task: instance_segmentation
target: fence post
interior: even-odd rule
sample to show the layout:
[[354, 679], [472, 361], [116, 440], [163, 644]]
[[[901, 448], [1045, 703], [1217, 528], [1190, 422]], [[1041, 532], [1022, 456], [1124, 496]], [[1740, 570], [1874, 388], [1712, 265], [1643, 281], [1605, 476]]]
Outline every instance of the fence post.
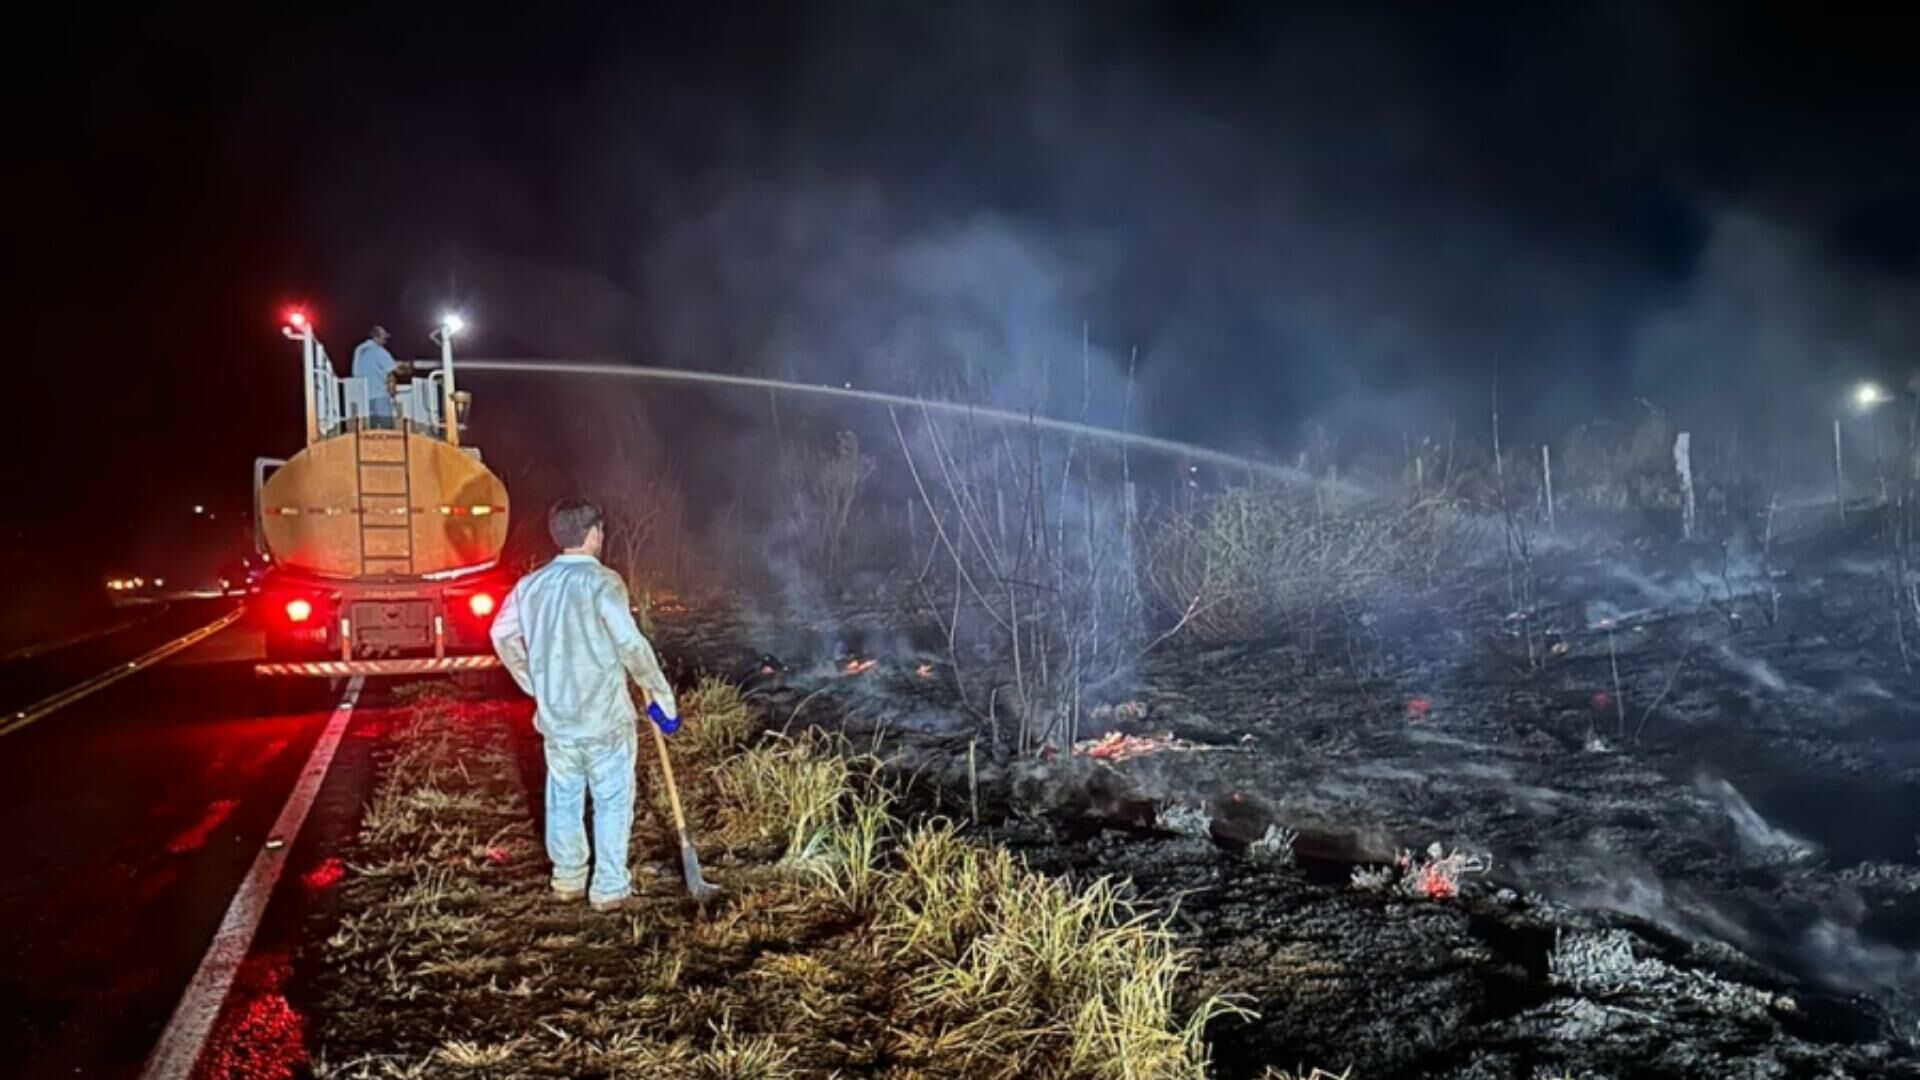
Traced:
[[1690, 433], [1684, 431], [1677, 434], [1674, 446], [1674, 457], [1683, 499], [1683, 539], [1692, 539], [1695, 527], [1695, 492], [1691, 465], [1690, 444]]
[[1844, 525], [1846, 518], [1844, 498], [1844, 480], [1842, 450], [1841, 427], [1840, 419], [1836, 416], [1832, 421], [1833, 435], [1834, 469], [1836, 488], [1836, 506], [1840, 522]]
[[1553, 482], [1550, 447], [1543, 444], [1541, 448], [1543, 465], [1545, 503], [1547, 528], [1552, 531], [1555, 527], [1555, 516]]

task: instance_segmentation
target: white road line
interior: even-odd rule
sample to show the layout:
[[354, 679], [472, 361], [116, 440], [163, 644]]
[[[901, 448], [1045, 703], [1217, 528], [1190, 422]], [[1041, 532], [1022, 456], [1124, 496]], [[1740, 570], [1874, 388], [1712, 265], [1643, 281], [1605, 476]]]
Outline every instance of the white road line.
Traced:
[[286, 861], [328, 771], [365, 681], [357, 675], [350, 681], [342, 701], [326, 725], [271, 832], [233, 898], [203, 960], [141, 1073], [141, 1080], [185, 1080], [190, 1076], [227, 996], [238, 969], [245, 958]]
[[159, 647], [131, 661], [114, 667], [81, 683], [42, 700], [0, 720], [0, 736], [10, 735], [63, 708], [87, 697], [203, 641], [239, 621], [244, 616], [244, 609], [237, 609], [211, 623]]

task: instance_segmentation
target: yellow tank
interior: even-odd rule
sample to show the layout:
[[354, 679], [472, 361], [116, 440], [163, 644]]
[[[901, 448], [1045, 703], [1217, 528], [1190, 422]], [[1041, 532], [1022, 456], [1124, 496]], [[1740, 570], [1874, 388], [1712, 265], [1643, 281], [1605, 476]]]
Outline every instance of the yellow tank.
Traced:
[[498, 561], [508, 536], [509, 504], [505, 485], [474, 456], [443, 440], [411, 432], [371, 430], [320, 438], [269, 476], [260, 490], [260, 533], [265, 547], [282, 567], [331, 578], [404, 578], [446, 574], [490, 566]]

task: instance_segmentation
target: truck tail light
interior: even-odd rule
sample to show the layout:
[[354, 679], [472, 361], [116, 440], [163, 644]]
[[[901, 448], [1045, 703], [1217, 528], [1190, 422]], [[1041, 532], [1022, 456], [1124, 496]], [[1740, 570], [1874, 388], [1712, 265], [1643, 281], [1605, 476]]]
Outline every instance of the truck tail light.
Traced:
[[287, 619], [294, 623], [304, 623], [310, 618], [313, 612], [312, 604], [304, 598], [295, 598], [286, 602], [284, 608]]
[[491, 594], [484, 592], [479, 592], [471, 595], [468, 600], [468, 608], [476, 618], [484, 618], [492, 614], [495, 609], [495, 601]]

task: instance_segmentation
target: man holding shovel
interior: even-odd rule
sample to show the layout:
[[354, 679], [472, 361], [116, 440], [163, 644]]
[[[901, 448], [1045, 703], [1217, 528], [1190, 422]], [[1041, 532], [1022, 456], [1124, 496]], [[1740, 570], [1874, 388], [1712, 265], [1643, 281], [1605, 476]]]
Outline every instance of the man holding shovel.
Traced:
[[[653, 650], [636, 625], [623, 580], [597, 559], [604, 542], [603, 514], [593, 503], [575, 497], [557, 503], [549, 514], [549, 533], [562, 554], [515, 584], [499, 611], [490, 633], [497, 654], [518, 685], [536, 701], [535, 728], [543, 736], [546, 767], [546, 848], [553, 865], [552, 888], [563, 900], [587, 897], [596, 911], [618, 911], [632, 894], [627, 857], [635, 803], [638, 715], [626, 685], [629, 676], [649, 696], [648, 715], [661, 733], [672, 734], [679, 726], [674, 695]], [[588, 794], [594, 802], [591, 876], [584, 813]], [[689, 886], [699, 892], [697, 864], [691, 863]]]

